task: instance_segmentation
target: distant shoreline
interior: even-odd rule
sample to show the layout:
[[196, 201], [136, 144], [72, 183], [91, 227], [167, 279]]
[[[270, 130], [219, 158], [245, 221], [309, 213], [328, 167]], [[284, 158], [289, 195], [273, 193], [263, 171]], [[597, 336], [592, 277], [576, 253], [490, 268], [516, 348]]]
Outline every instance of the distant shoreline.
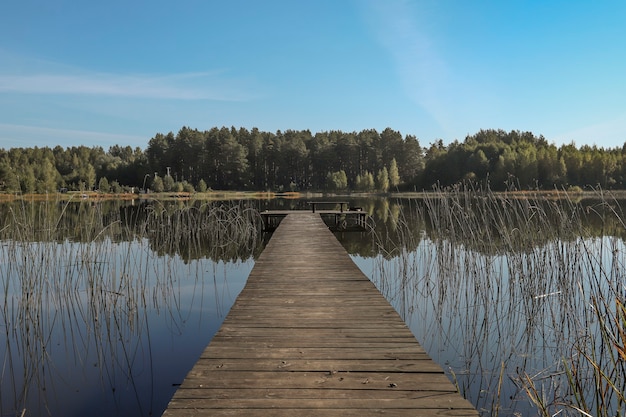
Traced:
[[[210, 191], [202, 193], [178, 192], [146, 193], [102, 193], [98, 191], [37, 194], [26, 194], [0, 193], [0, 202], [19, 201], [92, 201], [119, 200], [206, 200], [210, 201], [221, 200], [256, 200], [318, 198], [331, 198], [335, 197], [352, 198], [385, 197], [389, 198], [406, 199], [432, 198], [436, 194], [446, 195], [448, 190], [437, 191], [372, 193], [362, 192], [328, 193], [324, 192], [292, 192], [250, 191]], [[477, 190], [475, 191], [464, 191], [478, 195], [485, 194], [518, 198], [542, 198], [553, 199], [574, 198], [578, 200], [595, 198], [602, 196], [618, 199], [626, 199], [626, 190], [571, 191], [559, 190], [491, 191], [484, 192]]]

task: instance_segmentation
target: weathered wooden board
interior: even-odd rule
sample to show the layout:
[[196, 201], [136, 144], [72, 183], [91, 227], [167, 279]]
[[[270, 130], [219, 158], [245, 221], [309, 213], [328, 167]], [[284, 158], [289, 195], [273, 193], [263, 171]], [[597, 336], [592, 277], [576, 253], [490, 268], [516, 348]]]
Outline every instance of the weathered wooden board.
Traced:
[[221, 327], [173, 397], [163, 416], [354, 416], [377, 415], [412, 416], [478, 416], [477, 411], [459, 395], [440, 367], [429, 358], [401, 318], [353, 262], [317, 214], [299, 213], [286, 216], [256, 263], [245, 286]]

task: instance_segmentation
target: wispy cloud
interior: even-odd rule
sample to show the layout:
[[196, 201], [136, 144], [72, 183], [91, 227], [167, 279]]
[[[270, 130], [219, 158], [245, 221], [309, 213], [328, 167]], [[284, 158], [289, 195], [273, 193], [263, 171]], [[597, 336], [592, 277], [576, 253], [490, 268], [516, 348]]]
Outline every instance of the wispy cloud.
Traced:
[[405, 0], [394, 0], [386, 2], [369, 1], [368, 18], [373, 31], [379, 42], [388, 52], [406, 96], [415, 103], [434, 120], [442, 132], [448, 135], [456, 135], [460, 131], [465, 132], [480, 119], [484, 120], [492, 111], [491, 107], [495, 100], [492, 94], [482, 86], [476, 84], [476, 80], [468, 80], [466, 75], [459, 73], [457, 68], [447, 62], [442, 51], [442, 41], [432, 34], [429, 26], [434, 19], [433, 12], [419, 2], [412, 2]]
[[[144, 147], [150, 139], [142, 136], [102, 132], [82, 130], [64, 129], [57, 128], [0, 123], [0, 148], [41, 146], [53, 147], [60, 144], [64, 146], [75, 146], [83, 144], [96, 144], [105, 148], [117, 144]], [[29, 145], [22, 145], [27, 142]]]
[[389, 53], [397, 70], [398, 76], [405, 89], [405, 93], [425, 110], [441, 124], [445, 124], [445, 108], [442, 102], [450, 74], [446, 64], [438, 54], [431, 39], [416, 20], [416, 11], [411, 8], [409, 3], [403, 0], [382, 3], [374, 2], [370, 3], [371, 10], [369, 14], [372, 20], [372, 26], [380, 43]]
[[136, 74], [93, 72], [79, 68], [69, 67], [56, 63], [42, 61], [31, 58], [17, 57], [0, 50], [0, 58], [5, 58], [9, 64], [0, 69], [0, 93], [59, 95], [83, 95], [113, 97], [180, 100], [248, 101], [255, 98], [258, 94], [251, 80], [234, 77], [225, 70], [198, 72], [166, 74]]
[[[0, 92], [6, 92], [26, 94], [48, 94], [93, 95], [122, 97], [191, 100], [245, 101], [252, 97], [249, 93], [232, 85], [232, 81], [219, 80], [211, 74], [181, 74], [163, 77], [159, 76], [134, 76], [107, 74], [75, 75], [49, 74], [15, 75], [0, 75]], [[179, 85], [184, 83], [192, 85]]]

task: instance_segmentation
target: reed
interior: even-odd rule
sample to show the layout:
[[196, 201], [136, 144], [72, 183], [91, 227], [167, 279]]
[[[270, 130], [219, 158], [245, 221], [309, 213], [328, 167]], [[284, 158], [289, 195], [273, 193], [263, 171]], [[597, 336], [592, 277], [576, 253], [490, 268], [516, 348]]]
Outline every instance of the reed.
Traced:
[[207, 256], [219, 259], [225, 257], [233, 259], [239, 259], [241, 253], [249, 253], [254, 252], [261, 237], [262, 221], [257, 210], [251, 207], [247, 207], [242, 203], [207, 202], [196, 205], [186, 206], [182, 209], [171, 205], [167, 207], [161, 204], [157, 204], [147, 207], [146, 226], [156, 251], [176, 252], [181, 253], [190, 251], [195, 256]]
[[210, 269], [203, 266], [202, 259], [232, 259], [237, 252], [245, 259], [260, 251], [260, 219], [242, 203], [207, 203], [172, 206], [156, 203], [128, 210], [125, 204], [110, 206], [70, 201], [32, 203], [27, 201], [19, 201], [2, 207], [5, 212], [0, 225], [0, 283], [3, 289], [3, 302], [0, 311], [0, 328], [4, 330], [5, 346], [0, 346], [1, 371], [0, 408], [3, 414], [19, 414], [28, 408], [28, 414], [50, 414], [56, 405], [58, 392], [69, 382], [63, 372], [64, 366], [96, 370], [104, 391], [118, 399], [123, 391], [132, 392], [139, 415], [149, 414], [152, 401], [143, 394], [145, 383], [139, 383], [136, 376], [153, 375], [149, 311], [158, 310], [173, 329], [183, 328], [189, 307], [181, 303], [183, 285], [203, 286], [215, 278]]
[[[533, 407], [541, 415], [579, 415], [580, 411], [594, 415], [622, 415], [626, 409], [624, 401], [625, 384], [624, 353], [626, 338], [624, 309], [626, 289], [624, 231], [624, 216], [618, 201], [602, 190], [596, 190], [596, 200], [577, 202], [564, 192], [561, 199], [549, 199], [541, 195], [497, 194], [488, 189], [467, 185], [444, 189], [439, 188], [406, 206], [396, 225], [397, 244], [377, 259], [373, 280], [409, 323], [435, 360], [442, 350], [454, 350], [453, 360], [447, 356], [442, 365], [449, 368], [461, 393], [470, 399], [483, 415], [507, 415]], [[410, 229], [410, 223], [421, 225], [421, 233]], [[416, 217], [416, 222], [403, 220]]]

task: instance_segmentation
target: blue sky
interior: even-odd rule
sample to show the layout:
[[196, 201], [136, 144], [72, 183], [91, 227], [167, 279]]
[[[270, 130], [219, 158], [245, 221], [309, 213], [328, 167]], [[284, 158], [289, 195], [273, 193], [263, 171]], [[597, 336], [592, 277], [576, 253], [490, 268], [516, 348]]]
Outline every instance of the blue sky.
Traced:
[[512, 1], [306, 0], [297, 1], [129, 0], [89, 1], [61, 0], [19, 0], [0, 3], [0, 148], [42, 146], [110, 146], [115, 144], [145, 147], [151, 137], [187, 126], [204, 130], [216, 126], [255, 127], [265, 131], [295, 129], [356, 131], [389, 127], [417, 137], [423, 146], [441, 138], [446, 144], [482, 129], [522, 130], [544, 135], [549, 142], [621, 147], [626, 141], [626, 1]]

